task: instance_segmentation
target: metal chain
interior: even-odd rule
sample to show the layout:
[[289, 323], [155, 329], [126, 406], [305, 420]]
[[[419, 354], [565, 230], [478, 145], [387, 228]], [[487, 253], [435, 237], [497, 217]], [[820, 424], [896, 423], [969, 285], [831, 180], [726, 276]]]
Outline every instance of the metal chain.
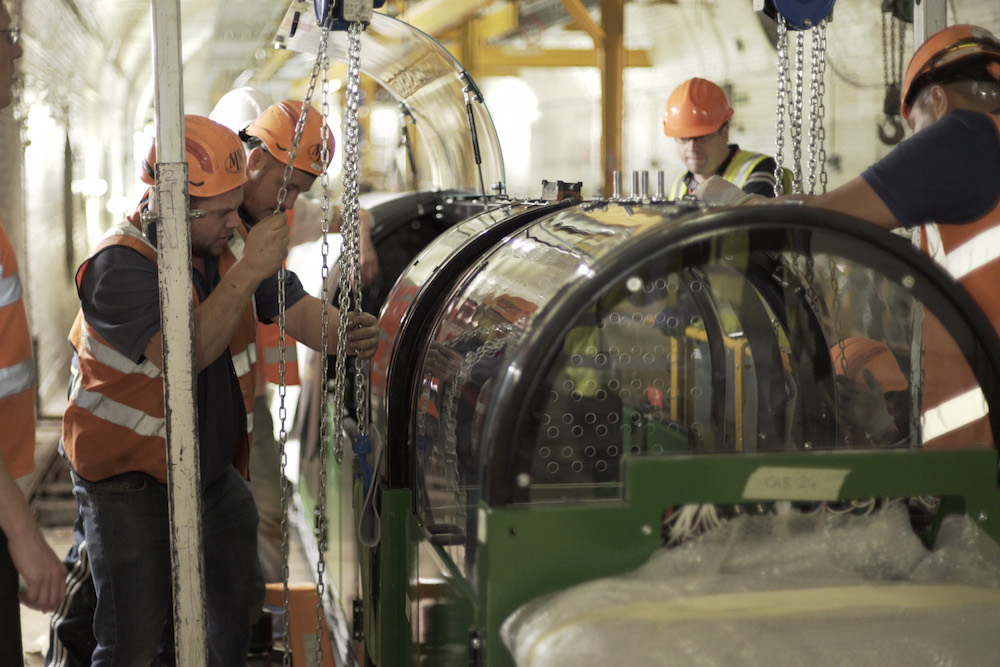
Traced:
[[777, 26], [778, 30], [777, 49], [777, 62], [778, 70], [776, 102], [777, 100], [776, 120], [775, 184], [774, 189], [775, 197], [783, 195], [783, 177], [784, 121], [786, 110], [786, 103], [788, 68], [787, 37], [787, 26], [783, 16], [778, 15]]
[[[846, 345], [843, 334], [843, 329], [841, 321], [841, 302], [839, 294], [839, 283], [837, 270], [835, 260], [829, 258], [830, 281], [832, 293], [831, 305], [832, 309], [832, 316], [838, 348], [840, 356], [840, 374], [848, 378], [848, 365], [846, 351]], [[845, 429], [843, 435], [845, 446], [850, 447], [851, 443], [851, 435], [849, 429]]]
[[809, 194], [814, 194], [817, 177], [821, 184], [822, 192], [826, 191], [827, 178], [826, 169], [824, 116], [825, 112], [824, 98], [825, 94], [825, 62], [827, 20], [823, 19], [811, 32], [811, 87], [809, 128], [810, 126], [809, 155], [807, 181]]
[[816, 68], [816, 89], [814, 93], [816, 104], [814, 111], [817, 121], [817, 135], [816, 140], [818, 145], [817, 160], [819, 168], [819, 174], [820, 192], [824, 194], [827, 190], [828, 180], [825, 145], [826, 134], [825, 129], [825, 80], [828, 19], [824, 19], [815, 29], [815, 36], [818, 43], [818, 47], [814, 44], [813, 60]]
[[[285, 270], [283, 266], [278, 270], [278, 310], [277, 323], [279, 334], [278, 338], [279, 400], [279, 447], [281, 496], [282, 570], [282, 639], [284, 651], [283, 660], [284, 667], [291, 667], [290, 621], [289, 606], [290, 602], [289, 581], [289, 564], [288, 479], [286, 473], [288, 458], [286, 449], [287, 441], [286, 377], [285, 300]], [[302, 132], [320, 71], [324, 67], [328, 38], [329, 26], [323, 26], [317, 56], [302, 107], [303, 111], [297, 122], [274, 212], [278, 214], [282, 212], [283, 204], [288, 194], [287, 185], [292, 175], [294, 162], [300, 148]]]
[[[316, 568], [316, 589], [317, 593], [315, 642], [315, 665], [323, 665], [323, 629], [325, 625], [325, 559], [327, 547], [327, 506], [328, 443], [329, 398], [327, 391], [329, 341], [328, 334], [329, 312], [326, 306], [330, 301], [328, 281], [329, 277], [329, 184], [328, 169], [324, 168], [320, 176], [321, 188], [321, 251], [322, 255], [320, 300], [323, 305], [321, 316], [321, 345], [320, 349], [321, 365], [321, 407], [318, 455], [320, 464], [317, 505], [315, 510], [316, 524], [315, 528], [318, 556]], [[330, 162], [329, 141], [330, 131], [327, 122], [330, 113], [329, 104], [329, 59], [325, 51], [318, 57], [322, 59], [321, 105], [321, 163], [325, 168]]]
[[[359, 152], [360, 134], [358, 111], [360, 97], [360, 73], [361, 23], [352, 24], [353, 38], [349, 45], [349, 58], [353, 70], [350, 74], [354, 81], [354, 85], [348, 89], [348, 126], [350, 131], [346, 142], [349, 146], [348, 160], [350, 171], [345, 182], [345, 196], [344, 201], [350, 203], [350, 218], [345, 220], [345, 227], [350, 240], [350, 253], [348, 258], [351, 264], [350, 280], [354, 305], [357, 312], [362, 313], [360, 216], [359, 195]], [[355, 404], [358, 435], [368, 435], [368, 384], [367, 380], [368, 362], [355, 358]]]
[[[358, 196], [359, 127], [358, 110], [360, 98], [360, 53], [362, 24], [353, 21], [348, 27], [348, 66], [346, 86], [346, 106], [344, 116], [344, 142], [342, 216], [342, 246], [339, 261], [340, 272], [338, 306], [339, 310], [337, 355], [333, 387], [336, 397], [343, 398], [346, 381], [346, 352], [348, 317], [351, 296], [355, 294], [354, 283], [360, 283], [360, 258]], [[343, 445], [341, 436], [342, 410], [336, 410], [333, 419], [333, 426], [336, 437], [335, 459], [339, 465], [343, 459]], [[359, 434], [365, 428], [365, 418], [358, 418]], [[356, 307], [360, 312], [360, 295], [358, 291]], [[363, 416], [362, 406], [359, 402], [357, 414]]]
[[903, 83], [904, 63], [904, 55], [907, 31], [905, 28], [901, 19], [894, 19], [897, 27], [897, 38], [894, 43], [895, 53], [897, 58], [896, 69], [894, 75], [894, 81], [899, 85]]
[[805, 35], [799, 30], [796, 34], [795, 57], [795, 64], [790, 125], [792, 145], [793, 171], [793, 193], [803, 193], [802, 179], [802, 125], [803, 101], [804, 51], [804, 41]]
[[[889, 32], [890, 24], [887, 20], [887, 14], [884, 10], [881, 15], [882, 50], [884, 87], [886, 96], [888, 96], [891, 84], [895, 81], [895, 66], [894, 62], [890, 57], [890, 41], [894, 42], [894, 38]], [[894, 33], [895, 22], [892, 21], [891, 28]], [[890, 75], [890, 67], [894, 68]]]
[[466, 491], [460, 482], [458, 470], [457, 443], [458, 424], [457, 426], [458, 398], [473, 370], [483, 359], [493, 357], [512, 342], [510, 334], [514, 328], [497, 324], [484, 334], [488, 339], [474, 351], [465, 354], [454, 378], [447, 387], [442, 404], [442, 414], [445, 427], [444, 432], [443, 462], [445, 481], [452, 489], [454, 501], [460, 515], [464, 515], [466, 504]]
[[818, 127], [816, 110], [818, 106], [818, 91], [819, 81], [818, 60], [815, 55], [817, 35], [815, 29], [810, 31], [811, 46], [810, 73], [809, 135], [808, 154], [808, 167], [805, 175], [806, 179], [806, 186], [804, 191], [810, 194], [815, 194], [815, 188], [817, 172], [817, 142], [819, 129]]

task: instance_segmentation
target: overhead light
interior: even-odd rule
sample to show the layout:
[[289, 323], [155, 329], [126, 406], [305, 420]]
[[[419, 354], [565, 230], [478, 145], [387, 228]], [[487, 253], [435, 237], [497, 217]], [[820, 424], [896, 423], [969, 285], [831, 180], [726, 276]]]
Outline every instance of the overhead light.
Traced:
[[88, 198], [93, 198], [100, 197], [107, 193], [108, 189], [108, 184], [106, 180], [98, 178], [92, 178], [88, 179], [80, 179], [71, 181], [71, 193], [78, 194]]

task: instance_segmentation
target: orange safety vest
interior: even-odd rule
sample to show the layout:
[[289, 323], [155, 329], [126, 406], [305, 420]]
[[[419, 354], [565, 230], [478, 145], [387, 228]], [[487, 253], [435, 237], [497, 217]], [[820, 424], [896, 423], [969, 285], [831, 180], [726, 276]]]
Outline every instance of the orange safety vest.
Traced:
[[35, 424], [35, 372], [31, 341], [26, 312], [22, 298], [22, 286], [19, 278], [17, 260], [4, 228], [0, 221], [0, 421], [4, 433], [0, 440], [0, 452], [14, 478], [23, 476], [34, 470]]
[[[148, 358], [137, 364], [117, 350], [88, 325], [81, 309], [70, 333], [70, 340], [78, 354], [79, 369], [73, 373], [69, 403], [64, 415], [62, 441], [68, 459], [78, 474], [89, 481], [99, 481], [118, 474], [135, 471], [146, 473], [162, 483], [167, 482], [164, 393], [162, 373]], [[252, 425], [256, 373], [255, 318], [252, 300], [242, 314], [228, 346], [242, 394], [247, 418], [246, 431], [232, 463], [246, 476]], [[77, 271], [76, 279], [78, 292], [90, 260], [103, 249], [117, 245], [134, 249], [152, 262], [157, 263], [157, 251], [134, 224], [126, 222], [111, 229]], [[226, 275], [242, 254], [246, 232], [241, 226], [219, 258], [219, 277]], [[194, 304], [200, 303], [195, 292]]]
[[[992, 447], [993, 443], [986, 402], [972, 371], [953, 340], [936, 318], [925, 312], [923, 330], [924, 364], [924, 389], [922, 409], [922, 425], [924, 445], [931, 448]], [[927, 224], [919, 228], [921, 248], [947, 270], [972, 296], [996, 330], [1000, 333], [1000, 303], [997, 299], [997, 286], [1000, 282], [1000, 203], [979, 220], [966, 224]], [[991, 116], [999, 134], [1000, 118]]]
[[[257, 328], [257, 356], [263, 370], [263, 375], [267, 382], [274, 384], [280, 384], [279, 352], [279, 330], [276, 323], [269, 324], [258, 321]], [[298, 369], [296, 341], [285, 332], [285, 385], [300, 385], [300, 378]], [[288, 226], [291, 227], [294, 217], [294, 208], [286, 211]]]

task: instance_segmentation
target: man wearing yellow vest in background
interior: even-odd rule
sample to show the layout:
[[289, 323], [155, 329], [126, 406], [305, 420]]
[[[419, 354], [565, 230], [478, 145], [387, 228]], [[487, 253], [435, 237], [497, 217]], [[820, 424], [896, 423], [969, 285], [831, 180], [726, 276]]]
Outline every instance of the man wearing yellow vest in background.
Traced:
[[[92, 664], [153, 664], [166, 656], [172, 635], [171, 610], [172, 589], [166, 479], [165, 414], [155, 232], [142, 230], [139, 219], [146, 202], [125, 222], [112, 228], [76, 273], [82, 311], [71, 335], [78, 364], [63, 422], [62, 444], [72, 472], [97, 599], [93, 628], [97, 643]], [[245, 665], [252, 621], [263, 599], [256, 547], [257, 512], [246, 482], [256, 379], [256, 318], [271, 322], [278, 314], [276, 274], [287, 254], [288, 228], [284, 214], [272, 215], [248, 229], [239, 214], [247, 179], [244, 149], [236, 133], [202, 116], [185, 116], [185, 143], [191, 207], [203, 213], [191, 219], [192, 287], [194, 294], [194, 355], [202, 492], [205, 589], [209, 664]], [[320, 319], [324, 311], [335, 322], [339, 311], [306, 294], [294, 273], [285, 273], [286, 323], [289, 332], [313, 348], [320, 348]], [[367, 358], [373, 354], [379, 336], [374, 315], [351, 315], [347, 344], [349, 352]], [[142, 165], [141, 180], [152, 185], [157, 151], [154, 143]]]
[[[278, 330], [275, 324], [258, 327], [258, 360], [264, 370], [258, 377], [254, 412], [258, 446], [253, 449], [251, 487], [259, 512], [258, 547], [265, 582], [273, 582], [282, 580], [281, 487], [281, 468], [268, 401], [268, 384], [279, 384]], [[286, 100], [271, 105], [239, 133], [246, 149], [248, 181], [244, 189], [244, 202], [239, 214], [251, 226], [274, 212], [292, 151], [295, 129], [301, 114], [302, 102]], [[323, 162], [323, 120], [317, 110], [311, 108], [306, 116], [281, 207], [288, 217], [291, 228], [289, 246], [316, 240], [321, 234], [318, 205], [302, 196], [326, 169], [334, 154], [335, 142], [331, 131], [326, 127], [326, 163]], [[363, 209], [359, 211], [362, 255], [362, 282], [368, 285], [378, 272], [378, 264], [370, 239], [371, 215]], [[296, 385], [300, 383], [294, 340], [286, 336], [285, 385]], [[329, 228], [331, 232], [340, 231], [342, 223], [340, 207], [330, 205]], [[330, 331], [336, 331], [337, 321], [330, 320]]]
[[[16, 257], [3, 226], [0, 222], [0, 570], [0, 665], [23, 665], [21, 640], [19, 599], [31, 608], [48, 611], [56, 607], [65, 595], [65, 567], [42, 536], [31, 510], [15, 479], [34, 470], [35, 424], [35, 374], [31, 341]], [[0, 107], [7, 107], [12, 100], [11, 89], [15, 60], [22, 55], [18, 29], [11, 25], [11, 18], [4, 4], [0, 2]], [[25, 589], [19, 593], [19, 572], [25, 581]], [[8, 159], [19, 152], [8, 146]]]
[[[723, 89], [713, 82], [699, 78], [692, 78], [682, 84], [672, 92], [666, 105], [663, 121], [664, 134], [676, 141], [679, 158], [689, 170], [678, 176], [668, 198], [676, 200], [692, 193], [697, 185], [714, 175], [718, 175], [750, 194], [758, 194], [770, 197], [774, 196], [776, 162], [771, 156], [743, 150], [736, 144], [729, 144], [730, 121], [734, 112]], [[791, 172], [783, 170], [783, 192], [791, 192]]]

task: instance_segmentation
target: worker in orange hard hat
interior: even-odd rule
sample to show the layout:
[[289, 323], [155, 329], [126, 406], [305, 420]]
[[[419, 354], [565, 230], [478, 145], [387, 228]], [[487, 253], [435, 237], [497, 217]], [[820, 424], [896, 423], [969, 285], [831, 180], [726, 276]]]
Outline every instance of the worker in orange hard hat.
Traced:
[[[698, 78], [692, 78], [682, 84], [672, 92], [667, 102], [663, 119], [664, 134], [676, 140], [678, 154], [688, 170], [678, 176], [670, 192], [670, 199], [679, 199], [695, 190], [697, 185], [713, 175], [718, 175], [749, 193], [774, 196], [776, 161], [770, 156], [740, 149], [738, 145], [729, 143], [730, 121], [734, 112], [723, 89], [713, 82]], [[791, 173], [784, 169], [783, 191], [791, 191]]]
[[[96, 596], [93, 630], [96, 644], [91, 657], [94, 663], [146, 664], [159, 662], [171, 643], [171, 573], [167, 489], [167, 465], [161, 321], [155, 229], [143, 230], [139, 222], [145, 203], [131, 217], [108, 231], [76, 273], [81, 309], [70, 335], [76, 355], [61, 443], [70, 464]], [[191, 260], [194, 309], [192, 366], [197, 373], [196, 390], [200, 481], [205, 564], [208, 659], [211, 664], [246, 664], [251, 622], [264, 600], [256, 549], [257, 512], [247, 481], [257, 368], [255, 338], [257, 318], [271, 322], [278, 315], [277, 272], [286, 257], [289, 231], [284, 213], [273, 214], [249, 227], [239, 215], [247, 176], [244, 146], [235, 132], [203, 116], [184, 117], [190, 206], [200, 214], [191, 218]], [[321, 318], [337, 321], [337, 309], [306, 294], [294, 273], [284, 272], [285, 320], [289, 332], [314, 349], [321, 347]], [[351, 314], [346, 344], [350, 354], [372, 356], [379, 335], [375, 316]], [[140, 179], [152, 185], [157, 153], [155, 142], [140, 168]]]
[[[332, 132], [324, 123], [319, 111], [298, 101], [284, 100], [270, 105], [239, 132], [246, 150], [248, 181], [244, 189], [244, 203], [239, 212], [246, 223], [252, 225], [275, 212], [280, 190], [284, 184], [286, 192], [280, 207], [288, 217], [290, 228], [289, 246], [317, 240], [322, 234], [320, 205], [303, 196], [326, 170], [334, 156], [335, 144]], [[281, 581], [282, 553], [281, 465], [277, 445], [273, 436], [273, 421], [269, 406], [269, 386], [281, 383], [279, 360], [279, 332], [274, 324], [258, 327], [258, 363], [261, 367], [256, 391], [255, 428], [261, 434], [256, 448], [251, 452], [254, 475], [251, 480], [251, 489], [256, 499], [260, 517], [258, 543], [264, 579], [268, 582]], [[362, 285], [368, 285], [380, 270], [371, 237], [372, 218], [367, 210], [359, 209]], [[299, 385], [301, 381], [295, 339], [286, 335], [284, 385]], [[340, 206], [331, 205], [328, 212], [329, 232], [340, 232], [343, 222]], [[296, 128], [304, 112], [304, 118], [297, 149], [294, 144]]]
[[[245, 189], [244, 217], [251, 221], [264, 218], [275, 210], [278, 195], [284, 179], [285, 170], [293, 151], [294, 132], [302, 110], [302, 102], [286, 100], [271, 105], [246, 127], [237, 130], [246, 145], [249, 183]], [[298, 196], [309, 190], [318, 176], [324, 172], [334, 156], [335, 144], [331, 130], [325, 126], [317, 109], [308, 108], [282, 207], [282, 211], [287, 211], [292, 229], [290, 241], [291, 246], [317, 239], [321, 236], [319, 206], [307, 198]], [[372, 218], [368, 211], [360, 209], [361, 274], [363, 286], [369, 285], [379, 272], [379, 264], [371, 237]], [[329, 231], [340, 232], [342, 221], [340, 206], [331, 206], [329, 210]]]
[[[1000, 332], [1000, 302], [996, 297], [996, 286], [1000, 281], [1000, 151], [1000, 41], [987, 28], [968, 24], [957, 24], [938, 32], [917, 48], [907, 68], [901, 96], [901, 114], [915, 133], [859, 176], [830, 192], [814, 195], [795, 194], [788, 197], [810, 205], [853, 215], [887, 229], [902, 227], [913, 229], [924, 251], [934, 257], [971, 295]], [[925, 380], [922, 395], [922, 435], [925, 446], [994, 446], [985, 401], [970, 367], [940, 324], [929, 314], [924, 318], [923, 353]], [[707, 203], [726, 205], [769, 203], [761, 198], [752, 198], [720, 179], [708, 179], [694, 194]]]
[[905, 429], [905, 419], [908, 396], [904, 393], [909, 384], [892, 352], [884, 343], [865, 337], [851, 337], [829, 348], [836, 376], [838, 395], [838, 413], [853, 445], [874, 444], [882, 447], [899, 441]]

